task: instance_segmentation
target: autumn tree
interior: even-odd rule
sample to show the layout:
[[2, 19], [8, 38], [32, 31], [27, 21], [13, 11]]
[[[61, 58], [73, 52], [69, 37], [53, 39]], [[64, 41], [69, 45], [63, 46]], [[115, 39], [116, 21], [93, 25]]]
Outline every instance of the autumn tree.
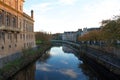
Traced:
[[51, 38], [51, 34], [49, 34], [45, 32], [39, 31], [41, 32], [35, 32], [36, 43], [38, 44], [48, 42]]
[[52, 35], [52, 39], [55, 40], [62, 40], [62, 34], [60, 33], [56, 33]]
[[[108, 41], [106, 42], [112, 43], [110, 44], [117, 42], [115, 41], [120, 40], [120, 16], [118, 16], [118, 17], [111, 20], [108, 20], [104, 21], [103, 19], [102, 24], [104, 24], [106, 25], [102, 26], [102, 30], [104, 34], [104, 39]], [[104, 22], [105, 23], [103, 23], [103, 22]]]
[[98, 30], [95, 30], [91, 31], [87, 33], [82, 36], [80, 36], [78, 37], [78, 41], [98, 41], [102, 40], [101, 33], [102, 32]]

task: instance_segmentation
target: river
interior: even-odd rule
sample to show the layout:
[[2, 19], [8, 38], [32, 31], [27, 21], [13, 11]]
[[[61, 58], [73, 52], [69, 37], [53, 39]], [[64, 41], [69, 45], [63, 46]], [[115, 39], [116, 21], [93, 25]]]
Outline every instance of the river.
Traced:
[[91, 70], [87, 64], [86, 64], [76, 56], [75, 57], [76, 52], [68, 47], [64, 46], [54, 46], [49, 50], [45, 52], [47, 53], [44, 53], [42, 57], [41, 57], [34, 63], [28, 66], [22, 70], [20, 71], [10, 79], [8, 80], [102, 80], [101, 78], [96, 75], [94, 71]]

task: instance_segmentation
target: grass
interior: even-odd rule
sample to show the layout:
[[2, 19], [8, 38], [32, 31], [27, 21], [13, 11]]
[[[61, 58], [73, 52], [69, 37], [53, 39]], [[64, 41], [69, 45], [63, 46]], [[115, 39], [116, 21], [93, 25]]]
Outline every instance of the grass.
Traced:
[[[13, 72], [14, 70], [17, 71], [22, 67], [25, 66], [25, 65], [33, 60], [35, 59], [33, 58], [36, 58], [40, 53], [44, 53], [42, 51], [46, 50], [48, 47], [48, 45], [40, 45], [42, 46], [38, 49], [36, 50], [30, 49], [32, 48], [27, 49], [23, 49], [22, 51], [23, 55], [22, 57], [13, 61], [7, 63], [4, 67], [0, 69], [0, 78], [3, 74], [3, 76], [7, 76], [5, 75], [6, 73], [9, 74], [10, 74], [12, 70]], [[0, 80], [2, 80], [1, 78]], [[25, 64], [24, 65], [24, 63], [25, 63]], [[7, 75], [8, 76], [10, 75]]]
[[43, 42], [41, 40], [37, 40], [36, 43], [37, 44], [41, 44]]
[[6, 64], [2, 69], [2, 71], [0, 68], [0, 71], [5, 72], [10, 71], [8, 70], [12, 70], [10, 69], [14, 67], [15, 68], [16, 68], [20, 66], [20, 65], [23, 61], [23, 59], [19, 58], [21, 59], [17, 59], [13, 61]]

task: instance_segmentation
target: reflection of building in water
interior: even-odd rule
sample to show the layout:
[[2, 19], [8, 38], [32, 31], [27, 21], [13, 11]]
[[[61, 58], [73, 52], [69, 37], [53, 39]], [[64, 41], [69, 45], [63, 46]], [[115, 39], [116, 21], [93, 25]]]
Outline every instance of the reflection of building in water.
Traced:
[[65, 53], [74, 53], [74, 50], [68, 47], [71, 47], [65, 44], [64, 43], [62, 48]]
[[0, 55], [6, 55], [11, 53], [15, 53], [22, 50], [23, 48], [34, 47], [35, 45], [35, 39], [33, 30], [34, 26], [33, 13], [33, 11], [31, 11], [31, 16], [30, 16], [23, 12], [23, 6], [24, 0], [0, 0]]
[[35, 80], [35, 71], [36, 69], [35, 64], [31, 64], [33, 65], [30, 65], [19, 72], [14, 76], [13, 75], [12, 79], [7, 79], [10, 80]]

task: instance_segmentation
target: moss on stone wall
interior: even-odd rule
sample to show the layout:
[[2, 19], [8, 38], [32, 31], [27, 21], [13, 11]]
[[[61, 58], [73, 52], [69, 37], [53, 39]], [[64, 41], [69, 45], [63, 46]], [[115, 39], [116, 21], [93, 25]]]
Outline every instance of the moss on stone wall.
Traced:
[[24, 49], [22, 53], [24, 55], [22, 57], [11, 62], [7, 63], [4, 67], [0, 69], [0, 80], [6, 80], [7, 79], [16, 73], [23, 68], [37, 59], [43, 54], [44, 54], [46, 50], [50, 48], [50, 45], [47, 45], [43, 44], [45, 45], [40, 45], [39, 48], [31, 49]]

